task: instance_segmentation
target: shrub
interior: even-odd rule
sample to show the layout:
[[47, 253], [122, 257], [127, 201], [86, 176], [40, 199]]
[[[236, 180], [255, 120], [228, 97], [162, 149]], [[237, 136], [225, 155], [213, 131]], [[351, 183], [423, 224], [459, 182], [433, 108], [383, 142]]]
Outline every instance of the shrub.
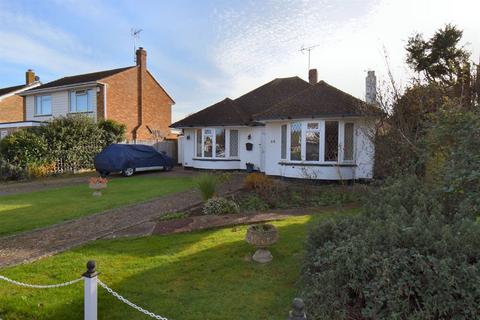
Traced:
[[247, 197], [243, 200], [242, 200], [240, 205], [242, 209], [242, 211], [248, 212], [263, 211], [267, 210], [271, 207], [257, 195], [256, 194], [252, 194]]
[[425, 185], [417, 177], [408, 177], [402, 180], [388, 182], [384, 188], [372, 194], [363, 214], [359, 217], [352, 217], [322, 222], [310, 233], [307, 246], [307, 253], [303, 273], [305, 289], [303, 293], [312, 319], [391, 319], [470, 319], [480, 312], [478, 304], [480, 297], [480, 225], [471, 219], [452, 218], [439, 203], [440, 194]]
[[195, 183], [197, 187], [201, 194], [203, 201], [206, 201], [214, 196], [216, 192], [216, 189], [218, 181], [216, 176], [207, 174], [203, 174], [195, 178]]
[[8, 162], [0, 156], [0, 181], [19, 180], [20, 180], [28, 178], [28, 171], [23, 168], [17, 165], [14, 165]]
[[40, 163], [36, 162], [32, 162], [27, 165], [28, 175], [31, 177], [39, 178], [40, 177], [45, 177], [52, 174], [55, 170], [55, 163], [53, 162], [48, 162]]
[[282, 194], [285, 191], [277, 181], [269, 177], [264, 174], [258, 173], [252, 173], [247, 175], [244, 182], [245, 187], [250, 190], [254, 190], [258, 196], [270, 206], [274, 206], [280, 199]]
[[203, 213], [207, 215], [218, 215], [236, 213], [240, 212], [239, 206], [234, 201], [221, 197], [212, 197], [204, 204]]
[[50, 149], [46, 140], [43, 136], [38, 134], [33, 129], [28, 129], [24, 130], [20, 130], [8, 135], [0, 141], [0, 154], [11, 164], [16, 166], [25, 167], [30, 163], [42, 161], [50, 156]]
[[126, 125], [117, 122], [113, 120], [107, 119], [109, 120], [102, 120], [98, 122], [98, 126], [103, 132], [103, 137], [105, 145], [109, 145], [113, 143], [117, 143], [121, 142], [125, 140]]

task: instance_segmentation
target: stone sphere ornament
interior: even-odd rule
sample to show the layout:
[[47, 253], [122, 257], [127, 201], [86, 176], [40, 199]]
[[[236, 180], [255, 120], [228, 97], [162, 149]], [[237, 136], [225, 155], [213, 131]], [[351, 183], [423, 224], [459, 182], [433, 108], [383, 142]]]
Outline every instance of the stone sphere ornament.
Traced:
[[255, 261], [259, 263], [266, 263], [270, 262], [273, 258], [272, 254], [267, 248], [272, 245], [278, 241], [278, 231], [276, 227], [270, 224], [258, 224], [250, 226], [247, 230], [246, 239], [248, 243], [258, 248], [252, 258]]

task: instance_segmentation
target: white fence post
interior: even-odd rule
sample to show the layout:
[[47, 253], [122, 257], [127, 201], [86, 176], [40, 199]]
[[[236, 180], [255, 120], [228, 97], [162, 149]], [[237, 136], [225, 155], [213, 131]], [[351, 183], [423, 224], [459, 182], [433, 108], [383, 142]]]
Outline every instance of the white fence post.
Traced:
[[95, 261], [91, 260], [87, 262], [87, 271], [82, 275], [84, 278], [84, 320], [97, 320], [97, 279], [98, 273], [95, 271], [96, 265]]

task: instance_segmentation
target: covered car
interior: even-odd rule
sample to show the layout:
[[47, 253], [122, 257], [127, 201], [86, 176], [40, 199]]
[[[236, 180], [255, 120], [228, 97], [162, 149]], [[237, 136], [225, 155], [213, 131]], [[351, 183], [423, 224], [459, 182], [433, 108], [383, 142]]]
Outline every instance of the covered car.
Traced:
[[113, 172], [120, 172], [125, 176], [132, 176], [136, 171], [157, 170], [163, 170], [168, 171], [172, 169], [174, 165], [173, 159], [166, 155], [157, 151], [151, 146], [136, 144], [113, 144], [108, 146], [97, 155], [94, 160], [94, 164], [97, 171], [103, 176], [105, 176]]

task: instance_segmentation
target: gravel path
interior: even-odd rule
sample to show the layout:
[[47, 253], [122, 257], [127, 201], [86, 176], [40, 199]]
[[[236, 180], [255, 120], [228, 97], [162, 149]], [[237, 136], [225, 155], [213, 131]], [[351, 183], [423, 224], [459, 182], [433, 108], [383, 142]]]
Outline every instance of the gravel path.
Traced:
[[[194, 189], [158, 198], [142, 203], [114, 209], [93, 215], [17, 235], [0, 238], [0, 267], [9, 266], [31, 261], [70, 249], [96, 239], [103, 238], [125, 229], [141, 225], [149, 221], [157, 219], [164, 213], [180, 211], [185, 211], [192, 207], [200, 205], [201, 201], [198, 191]], [[239, 189], [244, 176], [240, 174], [235, 174], [228, 187], [222, 186], [219, 191], [221, 194]]]

